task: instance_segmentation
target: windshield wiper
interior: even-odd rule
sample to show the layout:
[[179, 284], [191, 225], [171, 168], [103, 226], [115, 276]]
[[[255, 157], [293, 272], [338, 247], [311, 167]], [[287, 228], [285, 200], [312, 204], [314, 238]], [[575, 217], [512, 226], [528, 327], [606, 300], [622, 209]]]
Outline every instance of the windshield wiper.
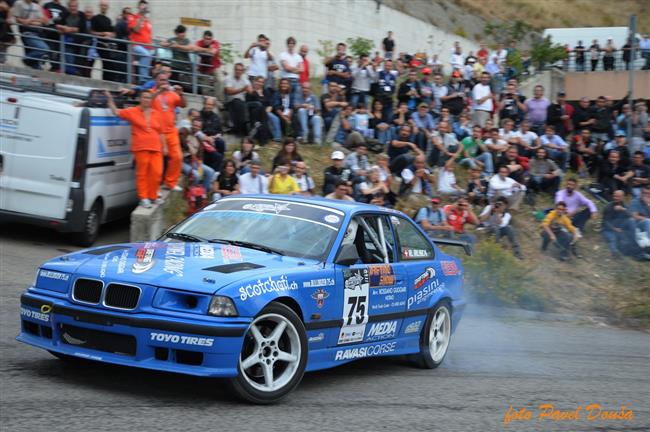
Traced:
[[250, 242], [236, 240], [216, 239], [211, 239], [210, 242], [217, 243], [222, 243], [258, 250], [283, 256], [286, 254], [280, 250]]
[[188, 242], [204, 242], [207, 240], [206, 239], [190, 234], [183, 233], [177, 232], [170, 232], [166, 234], [166, 238], [167, 237]]

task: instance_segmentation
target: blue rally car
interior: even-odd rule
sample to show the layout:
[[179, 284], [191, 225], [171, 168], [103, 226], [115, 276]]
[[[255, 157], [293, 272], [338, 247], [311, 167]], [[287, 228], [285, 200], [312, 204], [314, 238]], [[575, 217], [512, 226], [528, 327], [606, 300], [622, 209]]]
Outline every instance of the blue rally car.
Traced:
[[160, 241], [97, 247], [62, 256], [40, 266], [33, 286], [21, 296], [21, 331], [17, 340], [46, 350], [63, 359], [81, 358], [123, 365], [209, 377], [228, 377], [239, 396], [256, 403], [270, 403], [279, 400], [297, 386], [305, 372], [328, 368], [361, 358], [409, 354], [423, 368], [435, 368], [443, 361], [465, 305], [463, 290], [463, 270], [459, 260], [442, 252], [411, 219], [397, 211], [353, 202], [262, 195], [224, 198], [171, 228]]

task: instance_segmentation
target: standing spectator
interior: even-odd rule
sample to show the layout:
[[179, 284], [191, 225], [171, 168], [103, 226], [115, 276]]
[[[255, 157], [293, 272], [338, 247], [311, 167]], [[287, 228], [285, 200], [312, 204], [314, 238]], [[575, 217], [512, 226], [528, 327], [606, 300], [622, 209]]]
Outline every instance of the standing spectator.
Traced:
[[239, 180], [236, 171], [236, 167], [234, 161], [230, 160], [225, 160], [222, 171], [213, 184], [213, 193], [214, 191], [213, 199], [216, 200], [224, 196], [240, 194], [240, 189]]
[[626, 207], [624, 201], [624, 191], [620, 190], [615, 190], [612, 195], [612, 201], [603, 209], [602, 234], [606, 241], [614, 258], [620, 258], [623, 250], [629, 249], [631, 245], [635, 245], [635, 222], [630, 211]]
[[523, 114], [526, 110], [525, 99], [522, 95], [517, 94], [515, 83], [507, 83], [505, 92], [501, 93], [498, 106], [500, 120], [507, 119], [511, 119], [517, 124], [522, 120]]
[[[443, 106], [443, 101], [447, 102], [451, 99], [459, 95], [449, 95], [449, 89], [443, 82], [443, 78], [441, 74], [437, 73], [433, 77], [433, 86], [431, 87], [432, 93], [432, 104], [430, 103], [430, 108], [435, 115], [439, 115], [441, 110]], [[459, 72], [455, 70], [452, 74], [452, 81], [459, 78]], [[445, 107], [449, 108], [448, 106]]]
[[109, 4], [108, 0], [100, 0], [99, 5], [99, 13], [91, 19], [90, 32], [97, 37], [97, 52], [102, 61], [102, 79], [115, 82], [126, 82], [125, 76], [121, 73], [124, 68], [119, 62], [125, 62], [127, 58], [118, 51], [118, 47], [114, 42], [110, 40], [116, 38], [116, 32], [110, 17], [108, 16]]
[[638, 100], [634, 105], [634, 110], [632, 114], [632, 134], [630, 146], [633, 151], [644, 151], [646, 148], [646, 141], [650, 141], [650, 130], [649, 126], [650, 122], [645, 101], [641, 100]]
[[465, 63], [465, 57], [462, 51], [460, 44], [456, 43], [450, 59], [450, 64], [453, 71], [461, 71]]
[[154, 94], [149, 91], [140, 92], [140, 101], [138, 106], [118, 110], [110, 93], [106, 91], [108, 106], [114, 115], [128, 121], [131, 126], [131, 150], [134, 154], [135, 164], [136, 189], [140, 204], [145, 208], [150, 208], [153, 202], [160, 203], [158, 193], [162, 178], [163, 170], [163, 149], [165, 145], [165, 137], [163, 133], [162, 124], [160, 113], [152, 108]]
[[534, 94], [533, 98], [527, 99], [525, 103], [528, 114], [528, 119], [531, 124], [531, 129], [539, 135], [541, 135], [547, 120], [548, 108], [550, 106], [550, 102], [544, 95], [544, 87], [540, 85], [536, 85], [534, 88]]
[[429, 236], [433, 238], [448, 237], [453, 228], [447, 223], [446, 216], [442, 209], [440, 207], [441, 201], [439, 197], [432, 197], [429, 206], [421, 208], [416, 215], [415, 220]]
[[281, 79], [286, 79], [290, 85], [290, 94], [295, 95], [300, 91], [299, 78], [303, 71], [303, 57], [295, 51], [296, 41], [294, 37], [289, 37], [286, 42], [287, 47], [287, 51], [281, 53], [279, 57], [280, 67], [280, 75]]
[[183, 87], [187, 91], [191, 91], [191, 77], [192, 67], [190, 59], [190, 52], [195, 51], [196, 47], [191, 45], [190, 41], [186, 36], [187, 28], [182, 25], [178, 25], [174, 30], [175, 36], [161, 43], [161, 46], [170, 48], [172, 52], [172, 81], [177, 83]]
[[475, 125], [472, 129], [472, 136], [464, 138], [461, 142], [462, 146], [461, 158], [459, 162], [460, 166], [468, 166], [474, 169], [482, 170], [486, 176], [491, 176], [494, 171], [492, 155], [485, 145], [482, 139], [481, 126]]
[[260, 173], [260, 162], [256, 159], [250, 160], [250, 170], [244, 173], [239, 176], [240, 194], [268, 194], [268, 178]]
[[600, 55], [601, 50], [597, 40], [595, 38], [592, 42], [592, 44], [589, 48], [590, 57], [591, 65], [591, 70], [592, 72], [596, 70], [598, 63]]
[[576, 71], [581, 72], [585, 70], [584, 66], [585, 60], [585, 55], [586, 49], [583, 44], [582, 40], [580, 40], [575, 48], [574, 46]]
[[368, 55], [364, 53], [360, 55], [357, 66], [352, 66], [351, 70], [352, 78], [353, 78], [351, 92], [350, 104], [355, 107], [360, 103], [367, 107], [368, 106], [370, 89], [371, 85], [377, 78], [377, 74], [372, 63], [370, 63]]
[[560, 167], [563, 171], [566, 171], [569, 158], [569, 149], [568, 145], [560, 136], [555, 134], [555, 129], [552, 125], [545, 126], [545, 134], [540, 137], [541, 145], [547, 150], [550, 157], [557, 162]]
[[340, 85], [346, 86], [346, 93], [349, 89], [351, 75], [350, 66], [346, 58], [346, 44], [341, 42], [336, 45], [336, 55], [325, 60], [325, 65], [327, 69], [327, 73], [326, 76], [328, 81], [334, 82]]
[[575, 243], [579, 238], [579, 233], [573, 225], [570, 219], [566, 214], [566, 204], [562, 202], [555, 203], [555, 208], [549, 212], [541, 223], [542, 231], [542, 251], [546, 251], [549, 243], [553, 241], [560, 250], [560, 261], [567, 261], [569, 257], [569, 253]]
[[[321, 107], [319, 99], [311, 93], [311, 84], [307, 81], [301, 84], [302, 92], [294, 101], [294, 107], [300, 128], [298, 135], [298, 142], [304, 142], [308, 141], [321, 145], [322, 141], [323, 120], [321, 116]], [[309, 141], [310, 129], [311, 125], [312, 140]]]
[[479, 215], [479, 219], [482, 223], [495, 237], [498, 244], [503, 236], [507, 237], [513, 250], [513, 254], [519, 259], [523, 259], [515, 231], [511, 224], [512, 216], [508, 211], [508, 200], [504, 197], [498, 197], [493, 204], [488, 204]]
[[450, 204], [443, 207], [447, 222], [453, 229], [453, 233], [461, 240], [466, 241], [472, 244], [476, 243], [476, 238], [472, 235], [465, 232], [465, 224], [479, 225], [479, 220], [472, 210], [468, 202], [466, 197], [461, 195], [456, 200], [454, 204]]
[[160, 117], [162, 131], [165, 136], [168, 160], [164, 180], [164, 187], [176, 191], [183, 191], [178, 182], [180, 178], [182, 166], [182, 156], [179, 139], [178, 131], [176, 127], [176, 108], [185, 108], [187, 104], [184, 96], [183, 89], [179, 86], [170, 87], [166, 74], [159, 74], [155, 90], [152, 108], [159, 113]]
[[563, 90], [557, 93], [557, 102], [548, 106], [547, 112], [547, 124], [554, 126], [556, 132], [563, 140], [573, 129], [572, 117], [574, 113], [574, 109], [570, 104], [566, 103], [566, 94]]
[[614, 70], [616, 48], [614, 46], [612, 37], [609, 37], [606, 44], [602, 50], [604, 52], [603, 59], [603, 66], [605, 71], [609, 71]]
[[629, 70], [631, 60], [632, 60], [631, 56], [632, 48], [632, 38], [628, 38], [625, 43], [622, 47], [622, 59], [625, 64], [625, 70]]
[[593, 121], [591, 124], [591, 129], [593, 137], [602, 144], [606, 143], [610, 140], [612, 133], [612, 108], [607, 105], [607, 99], [603, 96], [599, 96], [596, 101], [596, 105], [592, 108], [591, 115]]
[[488, 199], [492, 200], [499, 197], [505, 197], [513, 210], [518, 210], [521, 201], [524, 195], [526, 188], [524, 185], [519, 183], [509, 176], [510, 174], [510, 169], [505, 165], [498, 168], [497, 174], [490, 179], [488, 185]]
[[580, 130], [586, 128], [590, 128], [595, 121], [592, 116], [592, 109], [590, 105], [590, 100], [586, 97], [582, 97], [579, 102], [578, 105], [574, 111], [573, 122], [574, 130]]
[[81, 75], [84, 61], [82, 44], [87, 40], [79, 34], [86, 33], [86, 19], [84, 13], [79, 10], [79, 5], [77, 0], [69, 0], [67, 10], [63, 12], [55, 24], [56, 29], [63, 37], [65, 44], [65, 74]]
[[224, 88], [226, 104], [233, 126], [233, 132], [237, 134], [243, 135], [247, 133], [246, 122], [246, 93], [252, 92], [250, 81], [244, 76], [245, 66], [241, 63], [234, 64], [234, 75], [227, 77], [224, 83]]
[[25, 57], [22, 62], [31, 68], [38, 69], [42, 68], [41, 62], [47, 61], [48, 55], [48, 44], [42, 39], [39, 27], [47, 24], [48, 19], [43, 12], [43, 10], [34, 0], [16, 0], [12, 7], [10, 14], [10, 18], [14, 18], [18, 26], [25, 52]]
[[354, 199], [348, 195], [349, 189], [345, 181], [341, 180], [337, 181], [335, 189], [331, 193], [326, 195], [325, 198], [330, 199], [348, 201], [354, 201]]
[[13, 0], [0, 0], [0, 64], [4, 64], [6, 61], [7, 51], [10, 45], [14, 44], [16, 40], [14, 35], [12, 34], [12, 30], [8, 20]]
[[351, 169], [344, 166], [344, 160], [345, 156], [343, 152], [339, 151], [334, 151], [331, 156], [332, 164], [324, 170], [324, 174], [323, 195], [327, 195], [331, 193], [336, 189], [336, 185], [338, 181], [343, 181], [351, 188], [353, 175]]
[[529, 190], [529, 203], [534, 204], [534, 196], [532, 192], [547, 191], [554, 195], [559, 188], [561, 171], [556, 164], [552, 160], [548, 158], [546, 149], [540, 148], [536, 150], [535, 157], [529, 161], [529, 178], [527, 186]]
[[63, 14], [67, 12], [67, 8], [61, 4], [61, 0], [54, 0], [44, 4], [43, 8], [49, 19], [48, 26], [47, 24], [48, 30], [41, 30], [41, 35], [49, 46], [50, 51], [49, 55], [50, 59], [50, 72], [59, 72], [60, 68], [61, 52], [60, 35], [56, 27]]
[[644, 34], [639, 42], [639, 48], [641, 52], [642, 58], [645, 59], [645, 63], [642, 68], [644, 70], [650, 69], [650, 34]]
[[[95, 61], [99, 58], [97, 51], [97, 39], [94, 37], [82, 37], [81, 42], [84, 46], [80, 48], [81, 55], [80, 64], [80, 69], [79, 74], [90, 79]], [[92, 26], [92, 19], [95, 15], [92, 6], [88, 5], [84, 9], [83, 15], [85, 29], [86, 29], [85, 33], [92, 34], [91, 30]]]
[[378, 90], [377, 92], [376, 99], [382, 102], [384, 114], [384, 117], [388, 118], [392, 118], [393, 114], [393, 97], [395, 92], [398, 72], [393, 69], [393, 63], [391, 59], [385, 60], [383, 70], [379, 71], [377, 79], [378, 80], [377, 85]]
[[244, 54], [244, 59], [250, 59], [251, 63], [248, 72], [249, 80], [252, 82], [256, 77], [260, 76], [264, 78], [266, 85], [271, 73], [279, 68], [274, 62], [274, 57], [270, 50], [270, 41], [268, 37], [263, 34], [259, 34], [255, 42], [251, 43], [251, 44]]
[[219, 42], [214, 38], [213, 34], [210, 30], [206, 30], [203, 34], [202, 39], [196, 42], [197, 47], [196, 52], [198, 55], [199, 61], [197, 69], [199, 73], [200, 94], [207, 95], [216, 97], [220, 104], [224, 103], [223, 83], [221, 71], [221, 60], [220, 56], [221, 46]]
[[304, 196], [313, 196], [315, 193], [315, 184], [313, 179], [308, 173], [307, 166], [304, 161], [296, 162], [294, 169], [293, 178], [298, 186], [299, 190], [298, 194]]
[[382, 45], [384, 53], [384, 57], [387, 59], [392, 59], [395, 48], [395, 42], [393, 37], [393, 33], [392, 31], [388, 31], [388, 33], [386, 37], [382, 40]]
[[128, 46], [126, 42], [129, 38], [129, 32], [128, 21], [131, 14], [131, 8], [126, 7], [121, 10], [121, 14], [115, 19], [115, 38], [121, 41], [116, 43], [118, 52], [116, 54], [118, 59], [124, 62], [120, 64], [120, 82], [125, 83], [127, 82], [127, 68], [132, 66], [126, 64]]
[[586, 223], [590, 219], [596, 219], [598, 210], [594, 203], [583, 195], [582, 193], [576, 190], [577, 186], [577, 180], [574, 178], [569, 178], [566, 182], [565, 189], [559, 190], [555, 195], [555, 203], [562, 202], [566, 203], [567, 214], [571, 219], [572, 224], [582, 232], [584, 232]]
[[151, 65], [153, 53], [152, 40], [152, 24], [148, 17], [149, 12], [148, 2], [145, 0], [138, 1], [138, 13], [134, 15], [128, 15], [129, 40], [132, 42], [131, 49], [136, 56], [139, 64], [137, 82], [142, 83], [149, 79], [149, 70]]
[[445, 95], [441, 97], [442, 107], [448, 108], [451, 115], [455, 117], [460, 115], [465, 109], [466, 105], [467, 93], [466, 95], [467, 90], [466, 86], [460, 74], [452, 72], [450, 81], [447, 86], [447, 92], [440, 92]]
[[408, 79], [400, 84], [398, 91], [398, 98], [399, 102], [405, 102], [410, 112], [415, 111], [420, 100], [420, 83], [417, 78], [417, 73], [414, 71], [410, 71], [408, 74]]
[[630, 171], [626, 175], [628, 187], [634, 198], [640, 198], [642, 190], [650, 184], [650, 167], [644, 163], [644, 154], [640, 151], [634, 152], [632, 163], [629, 169]]
[[304, 83], [309, 81], [310, 73], [310, 63], [307, 56], [308, 56], [309, 49], [308, 46], [304, 44], [300, 46], [299, 53], [302, 58], [303, 66], [303, 70], [300, 75], [299, 80], [299, 84], [301, 85]]
[[632, 200], [629, 206], [629, 210], [636, 223], [636, 229], [640, 231], [641, 236], [645, 235], [645, 241], [647, 242], [645, 246], [639, 245], [647, 249], [650, 244], [650, 186], [645, 186], [641, 192], [641, 196]]
[[474, 113], [474, 124], [477, 124], [483, 127], [487, 119], [491, 117], [493, 109], [493, 97], [490, 86], [490, 74], [484, 71], [481, 75], [481, 81], [474, 86], [472, 90], [472, 98], [474, 103], [473, 107]]

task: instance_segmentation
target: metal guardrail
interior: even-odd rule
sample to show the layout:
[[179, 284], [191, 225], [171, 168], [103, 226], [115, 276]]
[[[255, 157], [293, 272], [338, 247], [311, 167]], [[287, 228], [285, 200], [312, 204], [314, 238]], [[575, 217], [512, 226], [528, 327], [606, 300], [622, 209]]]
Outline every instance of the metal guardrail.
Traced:
[[[564, 71], [571, 72], [578, 72], [605, 71], [608, 62], [604, 51], [599, 51], [594, 57], [587, 47], [584, 53], [584, 62], [580, 63], [576, 62], [578, 55], [574, 50], [570, 51], [566, 59], [556, 62], [551, 66], [561, 66]], [[617, 71], [628, 70], [625, 62], [623, 58], [624, 50], [620, 49], [612, 51], [611, 69], [607, 69]], [[636, 51], [636, 58], [630, 60], [628, 63], [630, 69], [641, 70], [644, 66], [646, 61], [638, 49]], [[595, 60], [595, 68], [592, 68], [592, 60]]]
[[[49, 62], [51, 67], [56, 64], [61, 72], [66, 73], [66, 69], [73, 67], [77, 70], [88, 70], [88, 77], [95, 67], [79, 60], [88, 58], [88, 51], [94, 48], [97, 52], [97, 58], [102, 61], [102, 71], [107, 71], [124, 79], [119, 81], [128, 84], [137, 84], [152, 78], [148, 76], [143, 76], [139, 72], [138, 54], [134, 52], [133, 46], [142, 44], [133, 42], [129, 40], [97, 36], [87, 33], [71, 33], [61, 34], [55, 39], [50, 37], [58, 31], [51, 27], [42, 27], [30, 26], [30, 28], [39, 29], [40, 33], [37, 37], [47, 45], [48, 49], [33, 48], [25, 45], [19, 32], [11, 32], [16, 41], [13, 45], [23, 49], [23, 55], [6, 52], [7, 57], [14, 57], [29, 61], [25, 53], [30, 50], [46, 51], [48, 58], [42, 62]], [[214, 86], [201, 83], [205, 79], [209, 81], [214, 79], [213, 75], [201, 74], [198, 70], [202, 64], [198, 64], [199, 54], [188, 51], [175, 49], [161, 45], [162, 38], [156, 38], [148, 48], [151, 52], [152, 62], [157, 59], [163, 60], [172, 67], [172, 77], [177, 79], [170, 79], [170, 83], [180, 85], [187, 91], [196, 94], [203, 94], [207, 90], [212, 90]], [[173, 58], [173, 51], [186, 52], [192, 60], [194, 56], [197, 61], [187, 61]], [[119, 66], [114, 70], [106, 68], [110, 64]], [[100, 56], [99, 51], [112, 58], [106, 58]], [[187, 76], [187, 80], [177, 78], [180, 76]], [[88, 42], [78, 43], [85, 38]], [[105, 46], [98, 46], [101, 42]]]

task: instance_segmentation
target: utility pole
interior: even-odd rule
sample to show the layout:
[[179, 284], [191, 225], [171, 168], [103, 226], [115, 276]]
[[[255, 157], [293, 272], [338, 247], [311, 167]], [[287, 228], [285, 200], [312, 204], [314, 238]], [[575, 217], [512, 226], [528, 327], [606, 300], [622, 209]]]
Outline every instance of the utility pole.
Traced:
[[[629, 72], [629, 88], [628, 95], [629, 93], [628, 103], [630, 107], [630, 112], [634, 113], [634, 83], [635, 73], [636, 51], [637, 46], [636, 35], [636, 15], [630, 15], [629, 32], [629, 37], [631, 48], [630, 56], [631, 64]], [[632, 122], [628, 120], [628, 124], [626, 133], [628, 140], [632, 138]]]

